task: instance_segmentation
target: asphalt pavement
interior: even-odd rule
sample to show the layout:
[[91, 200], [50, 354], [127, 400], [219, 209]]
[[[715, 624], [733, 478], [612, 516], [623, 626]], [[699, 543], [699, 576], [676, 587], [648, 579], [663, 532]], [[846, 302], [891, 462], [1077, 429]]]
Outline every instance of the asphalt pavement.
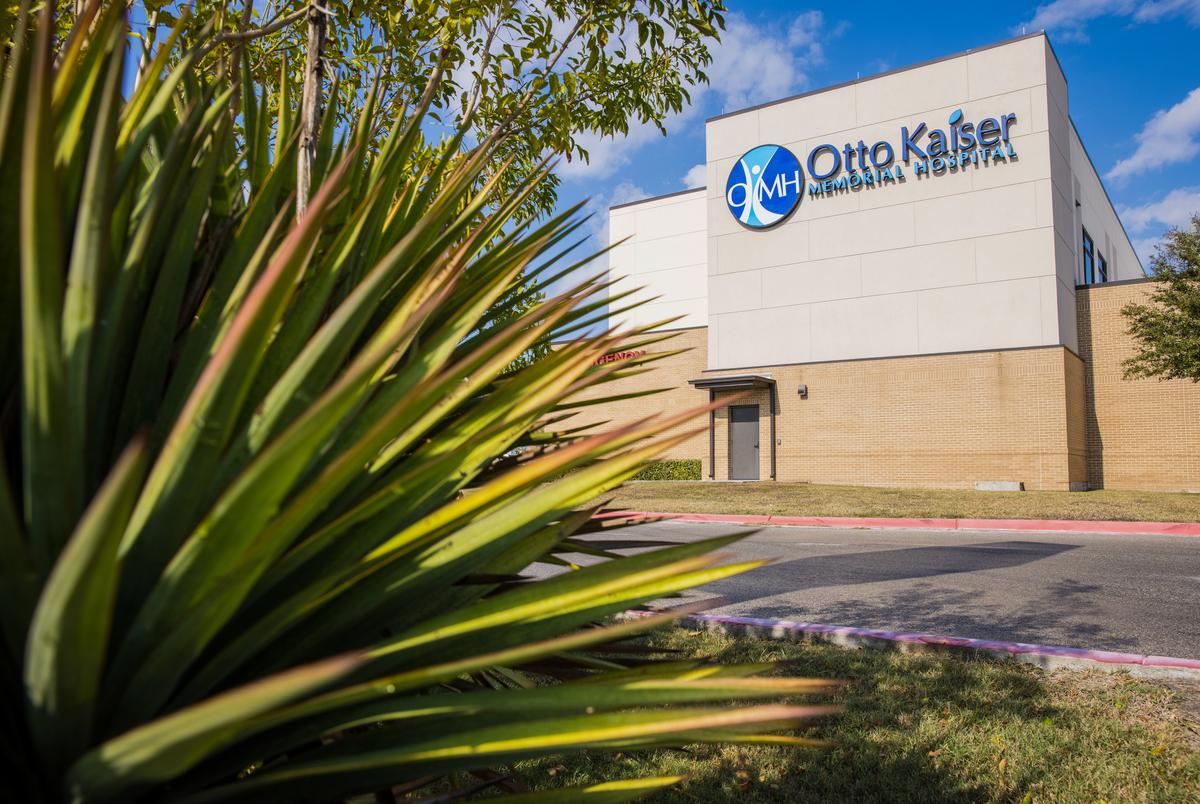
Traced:
[[[689, 592], [684, 600], [712, 600], [711, 613], [794, 620], [815, 623], [1066, 646], [1200, 659], [1200, 537], [1109, 535], [980, 531], [941, 531], [766, 527], [724, 551], [738, 560], [774, 558], [772, 565]], [[608, 532], [603, 539], [629, 540], [629, 550], [642, 541], [688, 541], [747, 529], [743, 527], [703, 523], [658, 522]]]

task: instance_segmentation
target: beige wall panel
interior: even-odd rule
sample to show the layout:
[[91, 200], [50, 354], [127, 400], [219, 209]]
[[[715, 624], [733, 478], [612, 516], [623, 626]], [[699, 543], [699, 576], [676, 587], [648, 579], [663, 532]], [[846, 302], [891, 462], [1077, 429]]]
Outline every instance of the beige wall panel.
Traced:
[[706, 154], [709, 161], [741, 156], [748, 149], [746, 143], [761, 144], [759, 133], [759, 120], [757, 112], [751, 111], [709, 122], [706, 126]]
[[1050, 101], [1046, 85], [1032, 87], [1028, 90], [1030, 102], [1030, 117], [1027, 123], [1028, 127], [1026, 130], [1030, 133], [1045, 131], [1049, 131], [1049, 105]]
[[1048, 121], [1048, 128], [1052, 141], [1064, 155], [1069, 155], [1069, 145], [1071, 125], [1065, 107], [1059, 106], [1051, 95], [1047, 109]]
[[1055, 205], [1054, 192], [1051, 180], [1047, 178], [1036, 182], [1034, 190], [1035, 200], [1035, 214], [1037, 227], [1055, 227]]
[[824, 132], [851, 129], [857, 125], [855, 95], [857, 89], [853, 86], [815, 93], [796, 100], [772, 105], [759, 110], [759, 136], [763, 143], [787, 144], [820, 135]]
[[1054, 256], [1056, 267], [1056, 273], [1059, 281], [1069, 288], [1073, 295], [1076, 282], [1076, 266], [1073, 245], [1066, 243], [1058, 232], [1054, 229]]
[[969, 97], [966, 63], [966, 58], [960, 57], [924, 66], [920, 68], [891, 74], [858, 84], [856, 95], [858, 124], [865, 124], [899, 118], [921, 109], [938, 109], [954, 105]]
[[708, 279], [709, 311], [711, 315], [754, 309], [764, 307], [763, 280], [764, 272], [750, 271], [731, 274], [717, 275]]
[[635, 207], [637, 211], [637, 229], [639, 234], [651, 238], [668, 234], [695, 232], [705, 232], [705, 224], [703, 215], [705, 194], [702, 189], [690, 193], [685, 196], [676, 196], [666, 200], [672, 203], [653, 204]]
[[1069, 113], [1069, 102], [1067, 81], [1048, 41], [1042, 36], [1041, 41], [1045, 42], [1044, 54], [1047, 92], [1051, 100], [1064, 115]]
[[766, 232], [753, 231], [740, 227], [737, 232], [717, 237], [717, 274], [741, 272], [801, 261], [810, 258], [810, 226], [817, 225], [802, 221], [791, 221]]
[[744, 233], [748, 230], [731, 214], [726, 203], [723, 198], [710, 198], [707, 207], [707, 235], [711, 239], [738, 233]]
[[1039, 180], [1051, 175], [1051, 163], [1049, 135], [1044, 132], [1013, 137], [1012, 146], [1016, 154], [1016, 158], [994, 163], [974, 165], [964, 171], [971, 176], [973, 189], [981, 190]]
[[[659, 301], [643, 304], [632, 310], [609, 317], [611, 326], [616, 326], [622, 329], [628, 329], [656, 324], [665, 329], [675, 329], [686, 327], [703, 326], [708, 319], [705, 298], [696, 299], [676, 299]], [[670, 319], [677, 319], [665, 324]]]
[[1050, 174], [1055, 190], [1068, 199], [1073, 195], [1072, 176], [1070, 158], [1068, 154], [1061, 150], [1058, 144], [1052, 141], [1048, 149], [1050, 161]]
[[612, 323], [628, 327], [645, 326], [676, 315], [684, 316], [675, 326], [699, 326], [707, 323], [707, 259], [708, 243], [703, 220], [706, 196], [702, 190], [651, 200], [610, 210], [610, 244], [629, 237], [609, 253], [608, 275], [617, 281], [610, 294], [638, 287], [645, 288], [629, 298], [613, 302], [617, 310], [635, 300], [659, 299], [652, 304], [612, 313]]
[[891, 248], [901, 248], [914, 244], [913, 207], [908, 205], [898, 205], [827, 218], [813, 220], [810, 224], [810, 253], [812, 260], [843, 256]]
[[968, 284], [976, 282], [976, 269], [975, 244], [968, 239], [936, 244], [862, 254], [862, 285], [870, 294], [882, 294]]
[[[676, 301], [706, 298], [708, 277], [703, 263], [694, 265], [622, 276], [616, 282], [613, 287], [614, 293], [641, 287], [645, 288], [633, 294], [635, 297], [648, 300], [655, 296], [661, 297], [660, 301]], [[609, 269], [612, 275], [617, 276], [617, 270]]]
[[968, 237], [980, 237], [1037, 226], [1034, 187], [1031, 183], [979, 191], [965, 195], [927, 200], [913, 204], [915, 239], [917, 243], [930, 243]]
[[639, 238], [635, 244], [637, 263], [644, 272], [665, 270], [690, 265], [704, 265], [707, 260], [707, 237], [662, 237], [644, 240]]
[[726, 183], [731, 170], [741, 156], [740, 152], [738, 155], [717, 160], [710, 159], [707, 163], [709, 176], [706, 190], [706, 194], [709, 199], [720, 199], [723, 209], [725, 204], [724, 198]]
[[1061, 334], [1059, 328], [1059, 319], [1060, 306], [1059, 297], [1059, 284], [1055, 276], [1044, 276], [1036, 279], [1039, 286], [1041, 301], [1042, 335], [1042, 343], [1049, 344], [1061, 343]]
[[869, 190], [862, 190], [860, 205], [864, 210], [911, 203], [924, 200], [949, 196], [970, 192], [972, 188], [972, 168], [962, 169], [957, 168], [943, 170], [936, 173], [917, 174], [914, 169], [903, 165], [904, 179], [895, 183], [888, 183]]
[[876, 296], [819, 303], [812, 305], [812, 360], [825, 361], [899, 354], [913, 354], [919, 351], [917, 320], [917, 294], [894, 294], [886, 296]]
[[984, 98], [1046, 83], [1045, 39], [1036, 37], [1016, 42], [1001, 48], [987, 48], [966, 56], [970, 98]]
[[1065, 242], [1079, 243], [1078, 220], [1077, 209], [1070, 200], [1075, 193], [1063, 194], [1053, 182], [1051, 186], [1052, 190], [1051, 196], [1054, 228], [1058, 236]]
[[637, 218], [635, 209], [629, 207], [610, 211], [609, 220], [609, 232], [610, 242], [616, 242], [633, 235], [637, 232]]
[[876, 191], [860, 188], [825, 196], [815, 197], [808, 195], [807, 187], [809, 182], [805, 182], [805, 196], [799, 207], [794, 214], [793, 220], [811, 220], [856, 212], [863, 208], [865, 201]]
[[1055, 270], [1053, 241], [1055, 232], [1050, 226], [978, 238], [974, 241], [976, 257], [977, 277], [979, 282], [988, 282], [1037, 276], [1053, 275]]
[[808, 361], [812, 359], [810, 336], [810, 305], [791, 306], [712, 316], [720, 323], [721, 335], [717, 365], [724, 367], [746, 367]]
[[919, 345], [912, 352], [935, 353], [984, 349], [1025, 347], [1044, 344], [1040, 279], [1032, 278], [923, 291], [918, 294], [919, 328]]
[[784, 306], [851, 297], [862, 295], [863, 280], [860, 269], [860, 256], [854, 256], [772, 267], [759, 272], [762, 277], [762, 295], [764, 307]]

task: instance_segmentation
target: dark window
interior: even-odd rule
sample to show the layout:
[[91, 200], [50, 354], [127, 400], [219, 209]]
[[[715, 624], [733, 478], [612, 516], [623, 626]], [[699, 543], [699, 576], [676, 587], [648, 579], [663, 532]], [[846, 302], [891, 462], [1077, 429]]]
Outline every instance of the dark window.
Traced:
[[1098, 281], [1102, 283], [1109, 281], [1108, 264], [1105, 258], [1101, 253], [1097, 252], [1098, 274]]
[[1094, 248], [1093, 240], [1086, 229], [1082, 229], [1082, 240], [1084, 284], [1095, 284]]

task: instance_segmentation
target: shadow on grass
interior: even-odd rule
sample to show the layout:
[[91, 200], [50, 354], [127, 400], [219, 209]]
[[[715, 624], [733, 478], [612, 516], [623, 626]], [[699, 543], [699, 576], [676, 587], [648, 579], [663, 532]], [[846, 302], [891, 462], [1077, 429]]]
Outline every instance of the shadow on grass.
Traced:
[[885, 650], [852, 651], [832, 646], [748, 647], [738, 641], [718, 654], [719, 662], [748, 660], [761, 650], [789, 659], [786, 675], [842, 678], [850, 683], [837, 699], [846, 710], [814, 732], [834, 743], [827, 751], [775, 752], [770, 761], [781, 763], [785, 769], [774, 787], [767, 785], [745, 801], [835, 801], [966, 802], [1005, 797], [1000, 773], [981, 773], [988, 763], [973, 767], [960, 748], [947, 745], [947, 733], [980, 734], [1003, 722], [1007, 727], [1034, 728], [1065, 716], [1051, 700], [1038, 677], [1024, 668], [993, 662], [950, 660], [934, 655], [911, 655]]
[[[923, 802], [977, 802], [1064, 801], [1126, 800], [1193, 801], [1200, 782], [1200, 756], [1178, 736], [1182, 730], [1158, 720], [1171, 706], [1171, 692], [1154, 685], [1102, 674], [1050, 674], [1016, 664], [931, 653], [910, 654], [884, 650], [849, 650], [835, 646], [738, 639], [724, 635], [675, 629], [654, 638], [654, 644], [727, 663], [781, 660], [786, 675], [845, 679], [849, 684], [835, 697], [845, 711], [807, 732], [832, 743], [828, 749], [800, 749], [771, 746], [694, 746], [685, 751], [626, 752], [612, 756], [596, 752], [521, 765], [518, 772], [535, 788], [563, 787], [609, 779], [675, 774], [689, 777], [651, 802]], [[1131, 716], [1138, 708], [1154, 713], [1149, 719]]]

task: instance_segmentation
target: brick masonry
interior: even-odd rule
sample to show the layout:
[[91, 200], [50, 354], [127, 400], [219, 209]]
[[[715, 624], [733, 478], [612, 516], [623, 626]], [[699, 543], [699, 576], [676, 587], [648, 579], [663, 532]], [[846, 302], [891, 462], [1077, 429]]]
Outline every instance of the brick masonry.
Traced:
[[1081, 288], [1077, 294], [1081, 356], [1087, 364], [1084, 416], [1087, 447], [1088, 478], [1090, 486], [1119, 489], [1180, 490], [1200, 492], [1200, 385], [1186, 380], [1123, 379], [1122, 362], [1134, 353], [1134, 343], [1127, 334], [1121, 309], [1130, 302], [1143, 302], [1153, 287], [1148, 281]]
[[[591, 397], [651, 388], [666, 389], [659, 394], [580, 408], [576, 422], [618, 423], [659, 412], [703, 405], [709, 393], [692, 387], [687, 380], [743, 373], [769, 374], [777, 381], [776, 466], [778, 480], [834, 484], [970, 488], [980, 481], [1021, 481], [1028, 489], [1113, 488], [1175, 490], [1200, 488], [1200, 388], [1191, 382], [1126, 381], [1119, 363], [1133, 350], [1119, 311], [1124, 304], [1148, 293], [1148, 283], [1124, 283], [1078, 291], [1081, 355], [1059, 346], [995, 351], [745, 368], [707, 372], [707, 330], [702, 327], [683, 330], [648, 351], [687, 350], [651, 363], [655, 370], [613, 382], [589, 393]], [[758, 388], [735, 401], [759, 406], [760, 479], [770, 479], [770, 394]], [[666, 457], [701, 459], [705, 478], [711, 472], [707, 416], [675, 431], [695, 430], [695, 434]], [[713, 416], [714, 472], [716, 480], [729, 480], [728, 408], [722, 405]], [[800, 383], [809, 386], [806, 400], [796, 392]], [[734, 399], [736, 392], [718, 392], [717, 398]]]

